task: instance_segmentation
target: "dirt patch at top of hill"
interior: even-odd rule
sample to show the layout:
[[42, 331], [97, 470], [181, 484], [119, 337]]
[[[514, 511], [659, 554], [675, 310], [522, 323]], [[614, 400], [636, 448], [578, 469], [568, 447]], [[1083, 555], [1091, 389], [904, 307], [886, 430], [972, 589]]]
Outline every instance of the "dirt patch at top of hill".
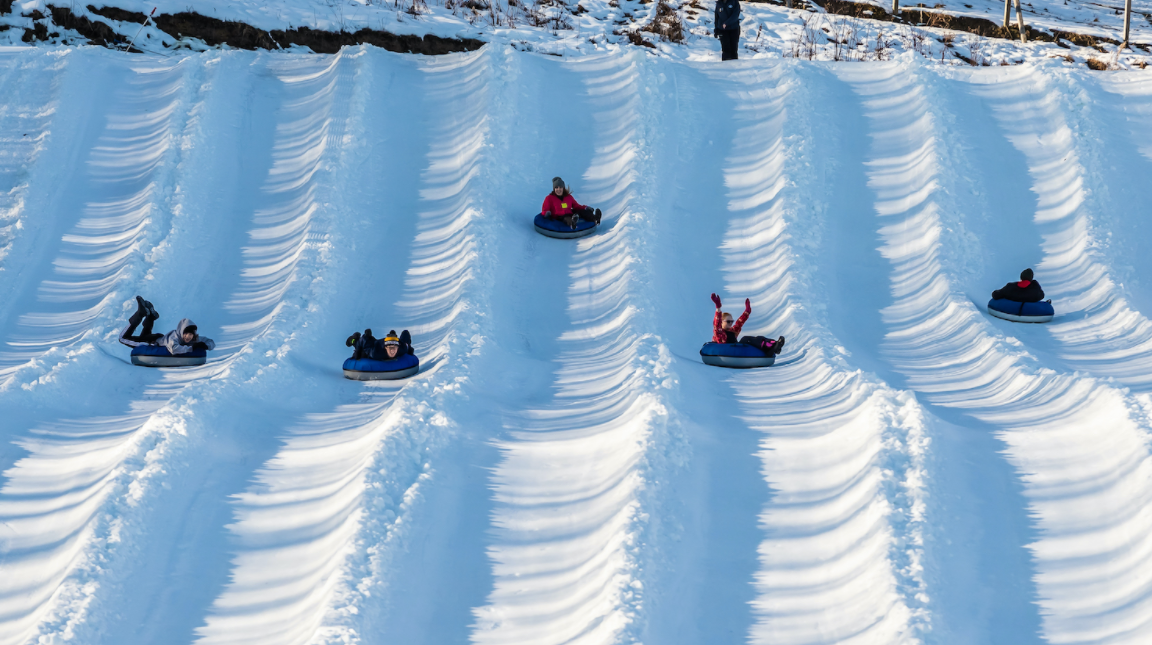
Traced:
[[270, 33], [271, 37], [282, 46], [299, 45], [306, 46], [318, 53], [336, 53], [344, 46], [352, 46], [362, 44], [370, 44], [392, 52], [438, 55], [464, 51], [474, 51], [484, 45], [483, 41], [471, 39], [451, 39], [428, 35], [422, 36], [394, 34], [387, 32], [363, 29], [353, 33], [345, 32], [330, 32], [303, 27], [286, 31], [277, 30]]
[[268, 32], [241, 22], [220, 20], [191, 12], [182, 12], [174, 14], [163, 14], [154, 16], [153, 21], [160, 30], [175, 38], [190, 37], [199, 39], [209, 46], [218, 46], [223, 44], [244, 50], [267, 49], [277, 49], [281, 47], [271, 38]]
[[112, 20], [142, 24], [147, 17], [144, 13], [130, 11], [114, 7], [102, 7], [98, 8], [92, 5], [86, 5], [89, 12]]
[[[354, 32], [333, 32], [302, 27], [296, 29], [267, 31], [242, 22], [221, 20], [192, 12], [154, 15], [152, 21], [156, 28], [175, 38], [196, 38], [211, 46], [225, 45], [246, 50], [287, 48], [294, 45], [307, 47], [318, 53], [336, 53], [344, 46], [370, 44], [392, 52], [434, 55], [476, 50], [485, 45], [483, 41], [463, 38], [457, 39], [434, 36], [399, 35], [383, 31], [364, 29]], [[75, 13], [69, 7], [49, 5], [52, 21], [61, 28], [73, 30], [94, 44], [110, 47], [122, 46], [126, 39], [109, 25]], [[89, 13], [114, 21], [141, 26], [147, 18], [145, 14], [116, 8], [87, 5]], [[49, 33], [42, 27], [38, 30], [28, 30], [27, 39], [45, 40]], [[14, 0], [0, 0], [0, 14], [12, 6]]]

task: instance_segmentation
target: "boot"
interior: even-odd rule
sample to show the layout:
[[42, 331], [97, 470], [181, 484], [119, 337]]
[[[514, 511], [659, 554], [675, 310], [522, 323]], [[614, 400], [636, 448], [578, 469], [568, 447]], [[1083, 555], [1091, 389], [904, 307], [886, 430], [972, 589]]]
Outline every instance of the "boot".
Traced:
[[598, 225], [601, 221], [602, 215], [601, 211], [598, 207], [594, 212], [594, 222]]
[[356, 342], [358, 342], [361, 336], [360, 332], [356, 332], [346, 340], [346, 346], [350, 347], [354, 346]]
[[774, 353], [778, 356], [781, 352], [785, 342], [785, 338], [782, 336], [777, 339], [777, 340], [773, 348]]
[[154, 320], [158, 319], [159, 315], [154, 308], [152, 302], [144, 300], [144, 304], [148, 311], [147, 318]]

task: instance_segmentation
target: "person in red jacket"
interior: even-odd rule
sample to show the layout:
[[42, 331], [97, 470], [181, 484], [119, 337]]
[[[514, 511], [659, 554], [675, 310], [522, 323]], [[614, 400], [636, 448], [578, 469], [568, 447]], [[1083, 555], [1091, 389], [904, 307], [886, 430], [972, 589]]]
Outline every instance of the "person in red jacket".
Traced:
[[766, 354], [780, 354], [786, 339], [782, 336], [775, 340], [761, 336], [746, 336], [737, 340], [743, 325], [747, 320], [751, 312], [750, 299], [745, 299], [745, 311], [734, 323], [731, 314], [721, 311], [721, 300], [714, 292], [710, 297], [716, 306], [716, 311], [713, 323], [713, 342], [733, 344], [737, 343], [751, 345], [760, 349]]
[[544, 200], [541, 211], [545, 218], [562, 220], [574, 229], [578, 220], [591, 221], [599, 225], [601, 218], [601, 210], [581, 205], [571, 194], [568, 188], [560, 177], [553, 177], [553, 190]]

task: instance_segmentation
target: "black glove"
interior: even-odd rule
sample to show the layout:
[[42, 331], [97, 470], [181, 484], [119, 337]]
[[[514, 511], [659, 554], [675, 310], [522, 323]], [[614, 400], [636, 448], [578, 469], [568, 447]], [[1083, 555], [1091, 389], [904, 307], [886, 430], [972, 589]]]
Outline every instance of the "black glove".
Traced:
[[550, 212], [552, 211], [549, 210], [545, 211], [544, 216], [547, 218], [551, 218], [552, 213]]
[[193, 344], [192, 346], [194, 350], [201, 350], [206, 351], [208, 350], [208, 346], [206, 343], [198, 341]]

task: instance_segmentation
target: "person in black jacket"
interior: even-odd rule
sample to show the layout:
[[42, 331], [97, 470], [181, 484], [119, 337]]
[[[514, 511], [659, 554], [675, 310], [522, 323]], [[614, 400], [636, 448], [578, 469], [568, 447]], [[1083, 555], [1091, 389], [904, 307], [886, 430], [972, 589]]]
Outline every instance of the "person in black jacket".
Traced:
[[722, 54], [722, 61], [738, 59], [738, 50], [740, 34], [740, 21], [741, 9], [739, 0], [717, 0], [715, 8], [715, 36], [721, 40]]
[[371, 329], [366, 329], [364, 333], [356, 332], [346, 340], [346, 345], [353, 348], [353, 359], [393, 360], [406, 354], [414, 354], [414, 350], [411, 344], [411, 336], [408, 330], [403, 330], [398, 337], [394, 330], [390, 331], [383, 339], [377, 339], [373, 337]]
[[1019, 282], [1008, 283], [1002, 288], [991, 293], [994, 299], [1003, 299], [1018, 302], [1041, 302], [1044, 298], [1044, 293], [1038, 282], [1033, 279], [1033, 270], [1029, 268], [1021, 272]]

